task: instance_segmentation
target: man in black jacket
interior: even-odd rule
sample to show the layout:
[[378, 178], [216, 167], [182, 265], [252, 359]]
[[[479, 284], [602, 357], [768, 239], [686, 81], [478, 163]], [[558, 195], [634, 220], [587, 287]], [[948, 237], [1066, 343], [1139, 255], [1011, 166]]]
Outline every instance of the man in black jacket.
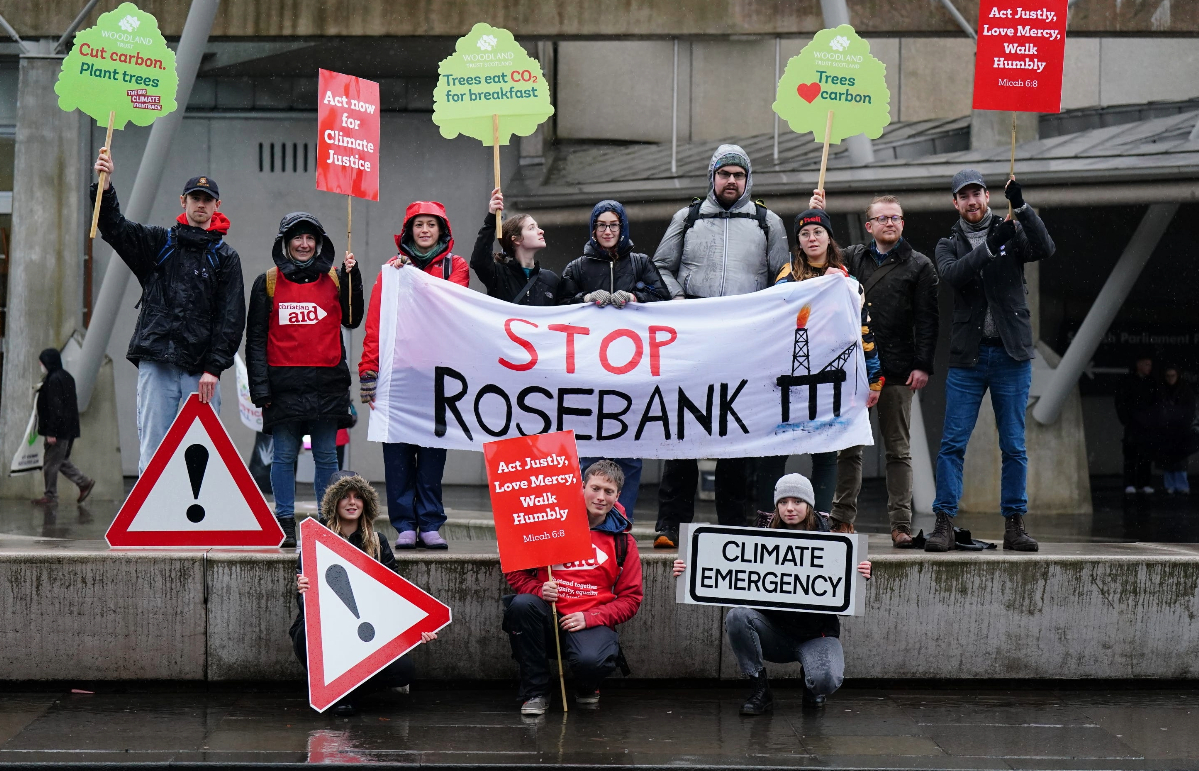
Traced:
[[[239, 254], [224, 241], [230, 222], [219, 210], [219, 187], [210, 176], [193, 177], [185, 185], [179, 201], [183, 211], [170, 229], [131, 222], [122, 216], [111, 180], [115, 168], [106, 148], [101, 148], [94, 170], [107, 174], [98, 223], [100, 233], [136, 276], [142, 288], [139, 315], [126, 357], [138, 367], [137, 410], [140, 451], [139, 472], [143, 472], [187, 397], [193, 392], [220, 414], [219, 375], [231, 366], [245, 327], [245, 302]], [[97, 185], [90, 190], [93, 202]]]
[[968, 169], [958, 172], [952, 180], [953, 203], [960, 216], [949, 237], [939, 240], [935, 254], [940, 276], [952, 287], [954, 300], [949, 373], [946, 382], [946, 413], [936, 472], [935, 527], [926, 544], [926, 551], [947, 551], [954, 546], [952, 519], [956, 514], [961, 494], [964, 455], [984, 396], [989, 390], [997, 424], [1002, 458], [1000, 507], [1005, 520], [1004, 549], [1028, 552], [1038, 551], [1038, 543], [1026, 533], [1023, 520], [1027, 510], [1027, 458], [1025, 448], [1025, 418], [1035, 349], [1023, 265], [1053, 255], [1055, 246], [1038, 214], [1024, 201], [1020, 185], [1012, 178], [1005, 185], [1005, 195], [1013, 207], [1014, 218], [1002, 219], [988, 208], [990, 196], [981, 173]]
[[57, 479], [59, 471], [80, 488], [77, 502], [82, 503], [90, 494], [95, 485], [95, 480], [87, 478], [69, 459], [74, 439], [80, 436], [80, 424], [74, 378], [62, 366], [60, 353], [57, 349], [48, 348], [39, 353], [39, 360], [46, 374], [37, 395], [38, 432], [44, 439], [43, 473], [45, 484], [44, 496], [32, 502], [41, 505], [57, 503]]
[[[885, 452], [889, 522], [895, 548], [912, 548], [911, 530], [913, 483], [910, 449], [911, 407], [915, 393], [925, 387], [932, 372], [938, 332], [937, 276], [931, 261], [903, 238], [903, 209], [894, 196], [877, 196], [867, 208], [865, 227], [872, 237], [871, 243], [852, 245], [844, 250], [844, 262], [851, 274], [863, 285], [885, 382], [876, 408]], [[862, 446], [843, 449], [839, 454], [836, 492], [831, 517], [833, 531], [853, 533], [862, 476]], [[825, 208], [824, 192], [815, 190], [809, 208]]]

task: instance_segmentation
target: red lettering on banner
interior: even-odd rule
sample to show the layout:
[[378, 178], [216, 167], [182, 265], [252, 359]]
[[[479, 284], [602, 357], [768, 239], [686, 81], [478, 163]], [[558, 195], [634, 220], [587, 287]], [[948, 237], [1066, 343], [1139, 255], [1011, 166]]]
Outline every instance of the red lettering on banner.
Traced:
[[539, 356], [534, 346], [528, 341], [518, 336], [512, 329], [513, 322], [521, 322], [537, 328], [538, 324], [519, 318], [506, 319], [504, 326], [505, 331], [511, 340], [522, 347], [530, 355], [530, 360], [522, 365], [510, 362], [501, 357], [497, 360], [502, 366], [515, 371], [526, 371], [536, 366]]
[[[674, 328], [665, 326], [651, 325], [649, 328], [649, 342], [650, 364], [651, 375], [655, 377], [660, 376], [660, 352], [662, 348], [674, 342], [679, 338], [677, 332]], [[657, 335], [661, 332], [668, 333], [669, 337], [662, 340], [658, 340]]]
[[[602, 340], [599, 352], [601, 366], [606, 370], [614, 374], [621, 375], [632, 371], [640, 362], [643, 355], [644, 347], [640, 336], [632, 330], [626, 329], [617, 329], [610, 333]], [[631, 339], [634, 344], [634, 351], [632, 356], [626, 364], [619, 366], [615, 366], [610, 363], [608, 356], [608, 348], [610, 344], [621, 338]]]
[[575, 335], [590, 335], [589, 328], [565, 324], [551, 324], [547, 328], [552, 331], [565, 333], [567, 337], [566, 340], [566, 373], [572, 375], [575, 371]]

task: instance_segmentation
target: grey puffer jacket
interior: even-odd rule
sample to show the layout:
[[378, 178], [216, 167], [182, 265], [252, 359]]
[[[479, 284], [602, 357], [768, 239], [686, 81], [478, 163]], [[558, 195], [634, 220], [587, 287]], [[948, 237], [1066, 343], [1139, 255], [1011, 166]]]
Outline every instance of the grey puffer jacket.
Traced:
[[[790, 260], [786, 231], [782, 220], [771, 211], [766, 214], [769, 235], [763, 233], [756, 217], [756, 208], [752, 198], [752, 172], [748, 155], [738, 145], [720, 145], [713, 155], [708, 168], [709, 192], [700, 209], [700, 219], [684, 233], [689, 207], [684, 207], [675, 214], [654, 255], [653, 259], [672, 297], [720, 297], [754, 292], [771, 286], [774, 278]], [[727, 211], [718, 201], [714, 192], [715, 163], [729, 153], [741, 156], [747, 175], [745, 193]]]

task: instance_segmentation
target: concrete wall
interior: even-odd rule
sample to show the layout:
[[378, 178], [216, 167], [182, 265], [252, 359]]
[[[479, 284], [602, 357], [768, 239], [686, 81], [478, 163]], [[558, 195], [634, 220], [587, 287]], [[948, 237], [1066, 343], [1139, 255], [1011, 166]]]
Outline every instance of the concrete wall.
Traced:
[[[1193, 632], [1193, 619], [1199, 611], [1199, 547], [1126, 544], [1083, 546], [1045, 544], [1039, 555], [1014, 555], [1002, 552], [931, 555], [885, 551], [874, 557], [876, 578], [868, 585], [866, 615], [842, 620], [848, 678], [1199, 678], [1199, 638]], [[276, 680], [302, 677], [286, 632], [296, 613], [293, 590], [295, 557], [281, 552], [119, 553], [68, 549], [0, 552], [0, 680]], [[514, 679], [516, 670], [500, 627], [502, 594], [508, 593], [494, 555], [449, 555], [404, 557], [400, 572], [452, 607], [455, 619], [436, 643], [414, 651], [420, 677], [435, 679]], [[673, 553], [644, 555], [645, 601], [638, 615], [621, 628], [623, 648], [636, 678], [728, 678], [738, 676], [722, 632], [722, 607], [676, 605], [669, 571]], [[795, 676], [797, 667], [771, 667], [775, 676]]]

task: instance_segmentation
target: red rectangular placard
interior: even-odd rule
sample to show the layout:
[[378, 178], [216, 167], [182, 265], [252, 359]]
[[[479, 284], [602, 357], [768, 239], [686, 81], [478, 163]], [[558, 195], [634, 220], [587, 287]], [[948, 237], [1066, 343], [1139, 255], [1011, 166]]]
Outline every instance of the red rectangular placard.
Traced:
[[484, 443], [483, 449], [502, 568], [504, 572], [541, 567], [590, 558], [594, 555], [580, 476], [580, 470], [573, 430], [553, 433], [513, 438]]
[[1053, 113], [1060, 113], [1068, 0], [1041, 0], [1030, 5], [1027, 0], [980, 0], [973, 102], [974, 109]]
[[379, 165], [380, 103], [378, 82], [320, 69], [319, 73], [316, 189], [379, 201]]

